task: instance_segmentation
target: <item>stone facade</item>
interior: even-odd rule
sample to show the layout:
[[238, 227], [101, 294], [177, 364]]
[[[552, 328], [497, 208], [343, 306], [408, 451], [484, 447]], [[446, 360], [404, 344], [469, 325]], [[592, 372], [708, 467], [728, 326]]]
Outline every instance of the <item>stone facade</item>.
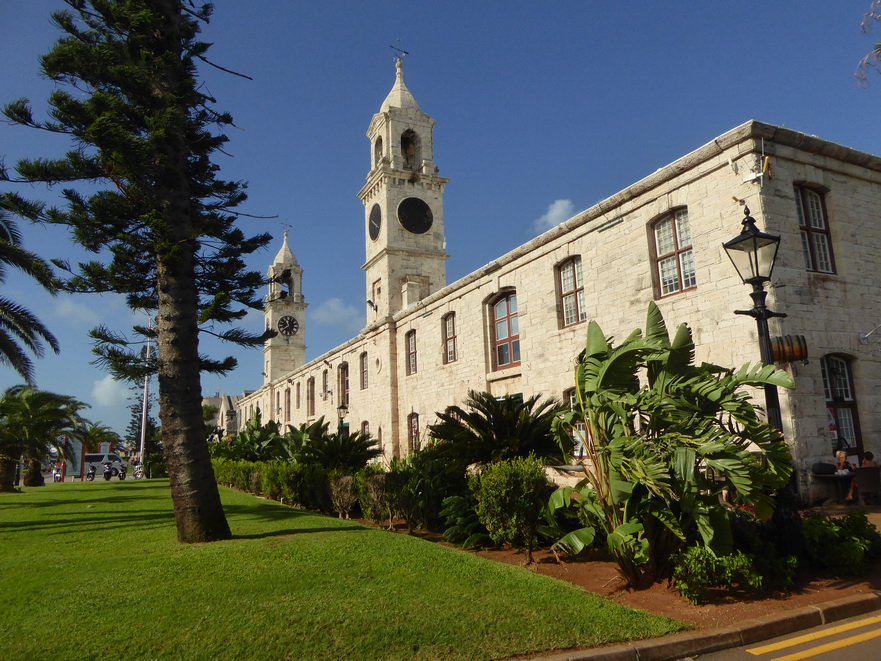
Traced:
[[[837, 437], [846, 436], [853, 451], [881, 449], [881, 331], [869, 334], [881, 321], [881, 158], [790, 130], [754, 121], [747, 122], [454, 283], [442, 287], [443, 241], [442, 190], [447, 180], [436, 177], [430, 121], [406, 105], [410, 104], [399, 66], [397, 85], [370, 126], [373, 168], [364, 189], [368, 324], [357, 337], [313, 360], [267, 380], [262, 388], [235, 401], [239, 427], [259, 408], [264, 418], [297, 425], [323, 416], [336, 426], [340, 412], [351, 429], [366, 429], [381, 441], [385, 457], [403, 456], [426, 439], [426, 429], [447, 406], [461, 404], [468, 391], [561, 397], [573, 385], [574, 359], [583, 346], [587, 320], [595, 319], [606, 333], [622, 340], [633, 328], [644, 328], [648, 302], [656, 301], [670, 328], [687, 321], [694, 333], [698, 360], [734, 367], [760, 361], [755, 320], [732, 311], [750, 307], [749, 288], [740, 281], [721, 245], [739, 233], [745, 203], [762, 230], [782, 237], [767, 306], [789, 316], [770, 320], [771, 336], [803, 335], [810, 360], [777, 363], [795, 377], [796, 390], [780, 392], [784, 432], [799, 469], [800, 492], [806, 501], [817, 487], [808, 477], [812, 463], [829, 460]], [[404, 232], [394, 216], [395, 206], [405, 196], [422, 196], [439, 222], [423, 235]], [[396, 138], [413, 127], [421, 133], [422, 158], [408, 171]], [[376, 201], [382, 206], [384, 233], [371, 238], [370, 212]], [[503, 305], [505, 317], [498, 326], [494, 311], [499, 300], [516, 295], [516, 312]], [[500, 348], [497, 333], [519, 333], [519, 365], [513, 343]], [[376, 282], [391, 292], [385, 298], [376, 295]], [[266, 319], [276, 314], [269, 300]]]

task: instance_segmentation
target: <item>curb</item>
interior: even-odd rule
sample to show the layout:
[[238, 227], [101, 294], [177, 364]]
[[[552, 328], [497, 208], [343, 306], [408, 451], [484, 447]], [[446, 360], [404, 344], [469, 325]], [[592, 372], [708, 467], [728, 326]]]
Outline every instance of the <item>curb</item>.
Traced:
[[658, 638], [543, 656], [528, 657], [528, 661], [672, 661], [688, 657], [751, 644], [772, 638], [815, 627], [881, 609], [881, 592], [872, 592], [793, 610], [783, 614], [777, 614], [745, 621], [739, 625], [718, 629], [685, 632]]

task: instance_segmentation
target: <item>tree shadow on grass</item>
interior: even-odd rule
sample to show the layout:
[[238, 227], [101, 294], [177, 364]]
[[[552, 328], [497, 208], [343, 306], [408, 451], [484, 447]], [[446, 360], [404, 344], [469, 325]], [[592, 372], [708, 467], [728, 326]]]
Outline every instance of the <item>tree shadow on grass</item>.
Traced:
[[299, 527], [289, 527], [267, 530], [257, 533], [247, 533], [233, 534], [233, 539], [257, 539], [278, 536], [286, 536], [307, 533], [332, 532], [364, 532], [370, 529], [355, 523], [336, 519], [310, 511], [293, 509], [274, 502], [268, 502], [250, 506], [224, 504], [224, 510], [231, 520], [230, 525], [235, 529], [236, 519], [253, 521], [258, 520], [270, 525], [274, 523], [279, 524], [306, 516], [325, 520], [331, 525], [323, 526]]

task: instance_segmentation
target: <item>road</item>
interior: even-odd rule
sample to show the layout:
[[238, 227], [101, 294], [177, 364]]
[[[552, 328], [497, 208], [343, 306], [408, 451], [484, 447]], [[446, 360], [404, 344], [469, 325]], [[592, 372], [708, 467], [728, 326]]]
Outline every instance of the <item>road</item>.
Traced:
[[700, 656], [701, 661], [732, 661], [739, 660], [762, 661], [798, 661], [802, 659], [813, 659], [823, 661], [836, 661], [845, 657], [848, 661], [878, 661], [881, 656], [881, 614], [877, 612], [864, 616], [841, 621], [748, 646]]

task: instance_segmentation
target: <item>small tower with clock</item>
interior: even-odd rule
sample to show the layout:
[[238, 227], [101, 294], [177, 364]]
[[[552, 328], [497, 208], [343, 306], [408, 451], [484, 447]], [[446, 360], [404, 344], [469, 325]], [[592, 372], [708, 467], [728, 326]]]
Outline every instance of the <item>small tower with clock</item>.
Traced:
[[443, 192], [449, 179], [438, 176], [433, 153], [433, 129], [436, 122], [421, 110], [404, 82], [402, 61], [399, 57], [396, 61], [396, 81], [377, 114], [373, 117], [367, 133], [371, 146], [371, 167], [366, 184], [358, 194], [365, 208], [365, 230], [366, 260], [362, 268], [366, 273], [367, 324], [383, 319], [417, 302], [446, 285]]
[[302, 270], [288, 245], [288, 235], [285, 231], [283, 244], [268, 272], [269, 290], [264, 307], [264, 312], [266, 327], [277, 331], [276, 336], [266, 340], [263, 351], [264, 357], [264, 385], [269, 383], [302, 366], [305, 361], [305, 311], [307, 306], [302, 291]]

